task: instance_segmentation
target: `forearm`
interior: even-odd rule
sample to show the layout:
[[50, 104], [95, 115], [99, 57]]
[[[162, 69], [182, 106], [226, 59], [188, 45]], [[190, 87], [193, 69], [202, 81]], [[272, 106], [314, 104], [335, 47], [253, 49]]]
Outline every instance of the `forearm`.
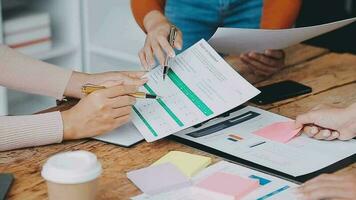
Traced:
[[73, 72], [68, 82], [64, 92], [64, 96], [77, 98], [79, 99], [83, 97], [85, 97], [84, 96], [81, 91], [81, 87], [85, 84], [89, 83], [89, 74], [78, 72]]
[[133, 14], [134, 17], [136, 21], [143, 31], [146, 32], [146, 28], [144, 26], [144, 20], [147, 15], [152, 11], [157, 11], [161, 13], [164, 13], [165, 0], [131, 0], [131, 7]]
[[63, 125], [61, 115], [59, 112], [51, 112], [53, 113], [40, 114], [36, 115], [20, 116], [6, 116], [0, 117], [0, 151], [3, 151], [27, 147], [44, 145], [54, 143], [60, 143], [63, 138]]
[[72, 74], [71, 70], [64, 69], [51, 64], [36, 60], [24, 55], [17, 52], [3, 45], [0, 45], [0, 84], [9, 88], [17, 90], [41, 95], [50, 96], [61, 99], [64, 93], [66, 87]]
[[302, 0], [287, 0], [289, 1], [281, 0], [264, 0], [263, 3], [263, 7], [261, 23], [260, 27], [263, 29], [279, 29], [292, 28], [295, 23], [300, 11], [302, 3]]
[[345, 114], [349, 116], [349, 119], [347, 123], [348, 128], [354, 135], [356, 138], [356, 103], [354, 103], [352, 104], [346, 108], [346, 112], [348, 112]]
[[144, 29], [145, 27], [146, 32], [148, 32], [153, 29], [157, 27], [156, 26], [161, 24], [163, 22], [167, 22], [169, 23], [166, 17], [160, 11], [154, 10], [150, 12], [144, 17], [143, 23]]

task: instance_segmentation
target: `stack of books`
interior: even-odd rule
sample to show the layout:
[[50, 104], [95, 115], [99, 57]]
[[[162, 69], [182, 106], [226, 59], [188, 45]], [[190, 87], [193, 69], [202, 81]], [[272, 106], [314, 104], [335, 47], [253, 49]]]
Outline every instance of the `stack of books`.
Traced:
[[10, 15], [5, 16], [3, 28], [4, 28], [4, 43], [10, 47], [23, 53], [28, 55], [32, 55], [44, 52], [50, 50], [52, 45], [51, 33], [50, 24], [50, 18], [49, 13], [39, 12], [15, 12]]

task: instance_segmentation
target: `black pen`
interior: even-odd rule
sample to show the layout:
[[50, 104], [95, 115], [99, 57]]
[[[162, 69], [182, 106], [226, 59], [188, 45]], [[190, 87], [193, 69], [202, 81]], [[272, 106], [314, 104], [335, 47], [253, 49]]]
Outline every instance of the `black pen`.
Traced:
[[[169, 44], [173, 47], [174, 47], [174, 43], [177, 35], [177, 29], [173, 24], [170, 29], [169, 35], [168, 38]], [[169, 61], [171, 57], [170, 57], [167, 52], [166, 56], [163, 70], [163, 80], [165, 80], [165, 78], [169, 70]]]

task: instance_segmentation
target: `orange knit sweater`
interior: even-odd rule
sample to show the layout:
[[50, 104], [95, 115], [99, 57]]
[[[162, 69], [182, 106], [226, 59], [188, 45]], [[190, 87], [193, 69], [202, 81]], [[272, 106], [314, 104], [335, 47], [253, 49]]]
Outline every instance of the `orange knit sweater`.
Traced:
[[[264, 29], [279, 29], [290, 28], [294, 23], [299, 13], [302, 1], [303, 0], [264, 0], [264, 3], [262, 17], [260, 27]], [[143, 24], [144, 17], [151, 11], [156, 10], [163, 12], [165, 4], [165, 0], [131, 0], [131, 6], [133, 14], [137, 22], [142, 29], [145, 30]]]

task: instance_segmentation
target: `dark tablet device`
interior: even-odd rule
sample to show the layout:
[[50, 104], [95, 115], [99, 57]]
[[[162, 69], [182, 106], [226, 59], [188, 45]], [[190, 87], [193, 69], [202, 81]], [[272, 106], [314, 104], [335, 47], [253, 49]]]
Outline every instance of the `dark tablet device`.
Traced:
[[273, 103], [279, 101], [291, 98], [312, 92], [312, 88], [294, 81], [288, 80], [264, 86], [258, 88], [261, 92], [261, 93], [249, 101], [251, 102], [258, 105], [264, 105]]
[[11, 186], [14, 179], [13, 175], [8, 173], [1, 173], [0, 176], [0, 200], [6, 200], [7, 198], [6, 199], [7, 194], [9, 191]]

